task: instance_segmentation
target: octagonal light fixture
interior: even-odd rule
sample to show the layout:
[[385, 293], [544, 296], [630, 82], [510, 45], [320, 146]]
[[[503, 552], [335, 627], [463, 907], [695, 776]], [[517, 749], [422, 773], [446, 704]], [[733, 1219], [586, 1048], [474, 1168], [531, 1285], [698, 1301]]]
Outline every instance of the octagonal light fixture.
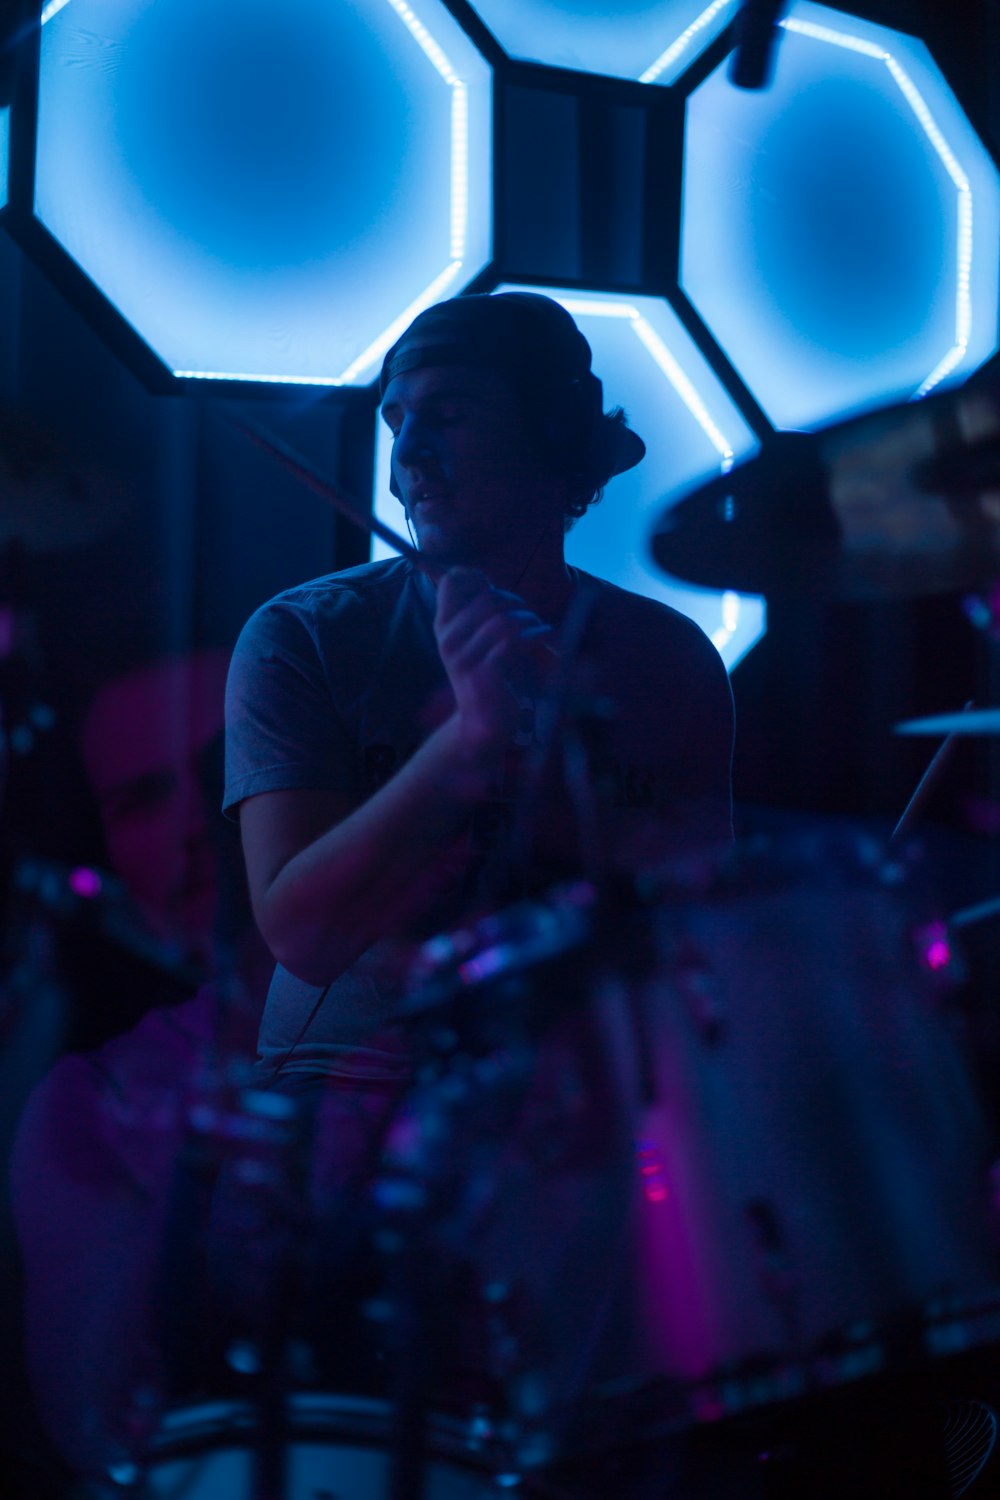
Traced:
[[34, 211], [37, 218], [166, 366], [178, 377], [336, 386], [367, 383], [399, 331], [426, 305], [461, 290], [488, 264], [492, 249], [492, 75], [488, 64], [440, 0], [211, 0], [115, 0], [51, 0], [42, 13]]
[[1000, 277], [1000, 174], [924, 44], [911, 37], [804, 0], [798, 0], [784, 20], [772, 87], [760, 93], [733, 88], [724, 62], [692, 93], [687, 103], [681, 256], [681, 287], [776, 427], [811, 428], [862, 407], [926, 394], [946, 381], [964, 378], [997, 350]]
[[473, 0], [473, 5], [502, 48], [514, 59], [648, 83], [670, 84], [679, 77], [727, 25], [738, 8], [739, 0]]
[[[593, 348], [593, 368], [603, 381], [606, 410], [621, 404], [648, 447], [645, 459], [634, 469], [611, 480], [604, 497], [568, 533], [566, 553], [569, 563], [630, 590], [670, 604], [695, 620], [710, 636], [730, 669], [764, 635], [765, 606], [759, 597], [687, 587], [657, 570], [647, 540], [664, 507], [701, 480], [723, 471], [757, 451], [756, 437], [672, 309], [660, 299], [562, 287], [504, 285], [495, 290], [533, 290], [553, 297], [570, 311]], [[384, 423], [379, 423], [375, 469], [374, 509], [378, 517], [397, 530], [405, 525], [402, 508], [389, 492], [391, 437]], [[373, 558], [392, 555], [383, 543], [375, 543]]]

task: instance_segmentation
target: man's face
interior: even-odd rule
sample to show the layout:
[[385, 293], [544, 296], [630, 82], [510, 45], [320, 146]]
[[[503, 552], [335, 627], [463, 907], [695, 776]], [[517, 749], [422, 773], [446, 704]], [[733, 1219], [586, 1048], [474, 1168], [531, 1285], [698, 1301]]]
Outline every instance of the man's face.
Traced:
[[433, 366], [400, 373], [388, 384], [380, 411], [393, 434], [392, 471], [421, 550], [445, 563], [485, 564], [531, 539], [554, 522], [561, 525], [566, 483], [552, 474], [539, 453], [520, 398], [502, 374], [474, 366]]
[[156, 936], [202, 958], [209, 952], [218, 888], [218, 858], [209, 820], [218, 816], [217, 806], [209, 806], [205, 761], [222, 732], [227, 652], [207, 651], [188, 658], [165, 661], [109, 682], [96, 697], [83, 728], [83, 751], [88, 775], [98, 804], [110, 861]]

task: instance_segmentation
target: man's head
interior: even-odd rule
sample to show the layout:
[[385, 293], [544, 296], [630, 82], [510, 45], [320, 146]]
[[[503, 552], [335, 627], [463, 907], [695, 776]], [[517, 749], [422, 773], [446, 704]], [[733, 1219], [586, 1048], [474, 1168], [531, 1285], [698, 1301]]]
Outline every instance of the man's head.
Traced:
[[561, 531], [598, 498], [608, 479], [638, 463], [645, 446], [628, 428], [620, 411], [604, 415], [601, 384], [591, 370], [591, 348], [567, 311], [551, 299], [530, 292], [457, 297], [420, 314], [385, 357], [380, 382], [383, 415], [393, 433], [393, 489], [406, 506], [422, 547], [447, 553], [447, 528], [466, 523], [479, 542], [505, 518], [508, 526], [551, 520]]
[[221, 742], [228, 651], [206, 650], [186, 656], [163, 659], [107, 682], [92, 702], [83, 725], [82, 748], [87, 774], [98, 804], [110, 860], [156, 937], [202, 957], [209, 953], [219, 887], [219, 856], [212, 830], [218, 800], [211, 789], [215, 774], [209, 762]]

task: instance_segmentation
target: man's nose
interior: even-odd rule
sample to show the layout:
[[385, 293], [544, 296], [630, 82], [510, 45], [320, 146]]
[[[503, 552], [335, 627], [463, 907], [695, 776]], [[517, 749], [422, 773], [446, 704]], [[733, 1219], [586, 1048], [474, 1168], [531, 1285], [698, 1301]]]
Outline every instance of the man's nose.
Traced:
[[429, 459], [433, 461], [437, 456], [437, 446], [434, 432], [418, 416], [410, 414], [405, 417], [393, 445], [392, 457], [394, 464], [408, 468], [419, 467]]

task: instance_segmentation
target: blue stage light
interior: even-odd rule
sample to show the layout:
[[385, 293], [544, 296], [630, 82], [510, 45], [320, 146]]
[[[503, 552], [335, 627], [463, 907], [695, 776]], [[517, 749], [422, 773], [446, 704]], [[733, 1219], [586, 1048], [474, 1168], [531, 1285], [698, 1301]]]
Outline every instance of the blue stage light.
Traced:
[[473, 0], [474, 7], [506, 52], [513, 57], [559, 67], [651, 83], [670, 84], [678, 78], [732, 19], [740, 0]]
[[997, 349], [1000, 181], [996, 168], [924, 44], [898, 32], [801, 0], [785, 18], [772, 87], [760, 93], [735, 89], [722, 63], [689, 99], [685, 146], [681, 285], [774, 423], [781, 428], [813, 427], [865, 406], [926, 394], [944, 382], [965, 377]]
[[[694, 485], [752, 455], [757, 446], [755, 436], [670, 307], [660, 299], [557, 288], [503, 286], [497, 290], [541, 290], [561, 302], [573, 315], [593, 347], [594, 368], [604, 383], [606, 406], [621, 404], [647, 444], [647, 456], [637, 468], [612, 480], [602, 501], [578, 522], [567, 538], [567, 557], [572, 564], [638, 593], [667, 602], [695, 620], [713, 640], [730, 669], [762, 636], [765, 629], [765, 608], [760, 598], [685, 587], [666, 578], [651, 561], [647, 539], [664, 506]], [[390, 433], [380, 421], [377, 443], [374, 507], [377, 515], [397, 531], [405, 525], [402, 508], [389, 492]], [[376, 541], [372, 557], [391, 556], [389, 549]]]
[[0, 108], [0, 211], [4, 208], [8, 200], [9, 184], [9, 151], [10, 129], [10, 112], [9, 107]]
[[419, 309], [463, 288], [491, 257], [491, 71], [441, 0], [282, 0], [157, 0], [115, 0], [51, 0], [43, 11], [35, 214], [174, 373], [186, 377], [327, 385], [368, 383], [386, 349]]

